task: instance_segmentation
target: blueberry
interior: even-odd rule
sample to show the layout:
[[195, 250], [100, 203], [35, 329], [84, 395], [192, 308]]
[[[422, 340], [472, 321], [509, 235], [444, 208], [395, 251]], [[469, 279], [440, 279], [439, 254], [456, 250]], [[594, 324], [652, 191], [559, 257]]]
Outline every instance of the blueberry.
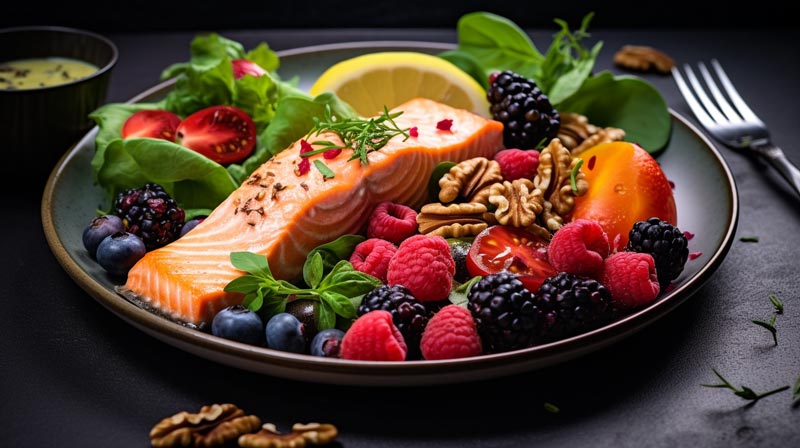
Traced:
[[83, 243], [91, 258], [95, 259], [98, 246], [106, 237], [115, 233], [125, 231], [125, 227], [121, 218], [115, 215], [105, 215], [93, 218], [83, 232], [82, 237]]
[[122, 277], [126, 275], [132, 266], [145, 255], [146, 251], [145, 245], [141, 238], [129, 232], [118, 232], [108, 236], [99, 243], [97, 250], [97, 262], [109, 273], [113, 275]]
[[324, 357], [339, 358], [340, 354], [341, 341], [345, 333], [341, 330], [334, 328], [321, 330], [313, 339], [310, 345], [310, 351], [311, 355]]
[[179, 236], [183, 236], [195, 227], [206, 218], [202, 217], [198, 217], [185, 222], [185, 223], [182, 228]]
[[211, 331], [213, 335], [224, 338], [253, 345], [263, 345], [264, 325], [262, 320], [259, 315], [242, 305], [232, 305], [218, 312], [212, 320]]
[[296, 353], [304, 353], [306, 348], [304, 333], [304, 326], [294, 315], [284, 312], [277, 314], [270, 318], [266, 325], [266, 339], [268, 348]]

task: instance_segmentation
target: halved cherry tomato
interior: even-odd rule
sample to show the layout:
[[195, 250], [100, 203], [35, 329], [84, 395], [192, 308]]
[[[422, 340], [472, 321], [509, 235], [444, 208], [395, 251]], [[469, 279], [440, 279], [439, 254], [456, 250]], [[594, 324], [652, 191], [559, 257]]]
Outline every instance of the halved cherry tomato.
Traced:
[[235, 59], [231, 61], [232, 63], [233, 73], [235, 79], [239, 79], [246, 75], [250, 75], [255, 77], [259, 77], [267, 73], [263, 68], [254, 62], [246, 59]]
[[517, 274], [526, 288], [533, 292], [537, 291], [546, 278], [557, 275], [557, 271], [549, 264], [547, 250], [549, 243], [542, 238], [521, 228], [499, 225], [494, 225], [484, 230], [476, 236], [468, 253], [467, 260], [467, 269], [471, 276], [484, 276], [505, 270]]
[[177, 130], [177, 137], [176, 142], [203, 155], [216, 162], [224, 165], [238, 162], [248, 157], [253, 151], [256, 141], [256, 127], [250, 116], [245, 112], [235, 107], [222, 105], [205, 108], [190, 115], [183, 120]]
[[176, 138], [176, 131], [181, 122], [180, 117], [170, 111], [164, 110], [143, 110], [133, 113], [125, 122], [121, 130], [121, 135], [123, 139], [148, 137], [162, 139], [174, 142]]

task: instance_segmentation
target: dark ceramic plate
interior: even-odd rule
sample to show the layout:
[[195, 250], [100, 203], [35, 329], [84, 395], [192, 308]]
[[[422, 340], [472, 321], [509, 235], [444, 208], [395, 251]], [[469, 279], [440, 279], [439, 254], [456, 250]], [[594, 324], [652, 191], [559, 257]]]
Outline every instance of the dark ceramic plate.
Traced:
[[[82, 245], [81, 236], [83, 228], [103, 202], [103, 191], [92, 183], [90, 163], [94, 150], [95, 128], [91, 131], [61, 160], [52, 173], [46, 187], [42, 204], [43, 225], [48, 242], [57, 259], [72, 278], [87, 292], [112, 312], [148, 334], [188, 352], [221, 363], [261, 373], [305, 381], [361, 385], [417, 385], [469, 381], [502, 376], [547, 366], [580, 356], [627, 337], [660, 318], [686, 300], [708, 280], [719, 266], [731, 245], [738, 218], [738, 202], [733, 178], [723, 159], [714, 146], [683, 118], [672, 110], [673, 128], [669, 145], [657, 158], [669, 178], [674, 182], [680, 227], [697, 235], [690, 242], [690, 251], [703, 254], [689, 263], [673, 288], [648, 307], [597, 330], [557, 342], [512, 352], [458, 360], [387, 363], [326, 359], [288, 353], [237, 343], [179, 325], [140, 308], [116, 293], [112, 282], [102, 269], [89, 257]], [[368, 52], [396, 50], [412, 50], [436, 53], [452, 47], [447, 45], [418, 42], [370, 42], [311, 47], [281, 52], [281, 75], [300, 76], [300, 87], [307, 89], [325, 69], [336, 62]], [[158, 99], [171, 88], [171, 82], [155, 86], [130, 101], [137, 102]]]

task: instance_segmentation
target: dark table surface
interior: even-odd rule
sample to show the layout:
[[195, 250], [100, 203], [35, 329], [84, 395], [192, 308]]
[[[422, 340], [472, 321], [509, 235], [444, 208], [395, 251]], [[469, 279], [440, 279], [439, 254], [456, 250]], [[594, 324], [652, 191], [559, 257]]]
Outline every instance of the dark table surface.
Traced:
[[[0, 417], [3, 423], [0, 445], [20, 447], [56, 446], [107, 447], [149, 447], [148, 431], [158, 420], [183, 410], [194, 412], [204, 404], [230, 402], [285, 429], [295, 422], [320, 421], [338, 425], [342, 447], [403, 446], [601, 446], [800, 446], [800, 408], [792, 406], [791, 390], [770, 396], [751, 406], [728, 390], [705, 388], [700, 384], [716, 382], [714, 367], [734, 383], [762, 392], [796, 382], [800, 373], [800, 199], [773, 170], [726, 148], [719, 148], [735, 177], [741, 206], [736, 240], [715, 275], [690, 299], [658, 322], [610, 347], [555, 367], [495, 380], [446, 386], [410, 388], [364, 388], [309, 384], [264, 376], [223, 366], [182, 351], [144, 334], [103, 308], [71, 280], [52, 255], [43, 235], [40, 213], [41, 184], [34, 200], [19, 201], [16, 188], [3, 188], [2, 247], [9, 249], [2, 258], [0, 293], [5, 305], [0, 314]], [[795, 30], [628, 31], [595, 29], [592, 36], [605, 42], [597, 67], [613, 69], [612, 53], [626, 43], [658, 46], [680, 62], [719, 59], [747, 101], [772, 130], [775, 142], [800, 164], [799, 88]], [[108, 101], [123, 101], [159, 82], [160, 71], [170, 63], [186, 60], [193, 32], [107, 35], [119, 46], [120, 58], [112, 78]], [[455, 30], [348, 30], [218, 31], [251, 47], [263, 40], [276, 50], [329, 42], [396, 39], [456, 42]], [[783, 299], [786, 311], [777, 319], [779, 345], [773, 346], [770, 334], [750, 321], [771, 316], [770, 293]], [[646, 75], [676, 111], [692, 117], [669, 76]], [[531, 30], [532, 37], [548, 45], [552, 30]], [[544, 412], [543, 402], [559, 405], [560, 414]], [[743, 235], [759, 236], [759, 243], [740, 242]]]

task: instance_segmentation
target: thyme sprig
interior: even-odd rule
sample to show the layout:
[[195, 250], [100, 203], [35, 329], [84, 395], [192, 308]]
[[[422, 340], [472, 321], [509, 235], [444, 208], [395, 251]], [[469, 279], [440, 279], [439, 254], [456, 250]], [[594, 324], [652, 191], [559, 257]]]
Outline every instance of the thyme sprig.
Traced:
[[723, 384], [703, 384], [704, 387], [717, 388], [726, 388], [732, 390], [735, 395], [749, 401], [753, 404], [759, 400], [773, 394], [781, 392], [790, 388], [788, 385], [777, 388], [761, 394], [754, 392], [751, 388], [744, 386], [737, 388], [724, 378], [716, 369], [712, 369], [715, 374]]
[[764, 321], [760, 320], [752, 320], [752, 323], [762, 327], [768, 330], [771, 334], [773, 338], [774, 345], [778, 345], [777, 338], [777, 330], [774, 325], [776, 320], [776, 316], [774, 313], [769, 322]]
[[410, 128], [401, 129], [394, 120], [401, 115], [403, 111], [390, 113], [386, 106], [381, 114], [376, 117], [367, 119], [361, 118], [352, 118], [340, 119], [332, 114], [329, 106], [326, 106], [323, 118], [314, 117], [314, 125], [308, 135], [318, 136], [321, 132], [331, 132], [337, 135], [342, 141], [341, 145], [325, 140], [318, 140], [310, 143], [314, 146], [321, 146], [321, 149], [306, 152], [301, 155], [307, 157], [333, 149], [351, 149], [353, 154], [348, 161], [359, 159], [362, 165], [368, 165], [367, 155], [371, 152], [378, 151], [388, 143], [394, 137], [400, 135], [404, 137], [403, 141], [407, 140], [410, 136], [408, 132]]

